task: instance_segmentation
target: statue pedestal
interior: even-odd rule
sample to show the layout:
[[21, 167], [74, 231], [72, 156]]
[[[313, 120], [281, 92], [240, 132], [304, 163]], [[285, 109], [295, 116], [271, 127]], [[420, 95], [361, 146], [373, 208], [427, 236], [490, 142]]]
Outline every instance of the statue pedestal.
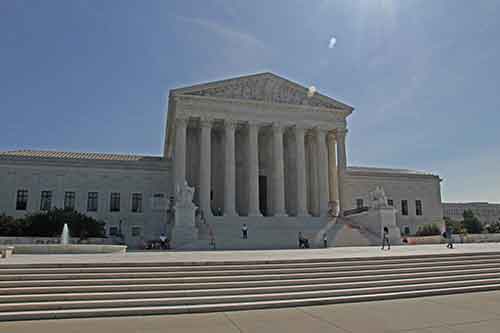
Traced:
[[175, 205], [175, 222], [174, 226], [172, 230], [172, 248], [179, 248], [186, 245], [196, 241], [198, 238], [198, 230], [195, 224], [195, 212], [196, 206], [192, 203], [185, 205]]
[[398, 245], [402, 244], [401, 237], [401, 233], [399, 228], [396, 223], [396, 209], [392, 207], [388, 206], [389, 207], [379, 207], [374, 209], [377, 215], [378, 221], [380, 224], [380, 231], [382, 235], [384, 227], [387, 227], [389, 232], [389, 239], [391, 244]]

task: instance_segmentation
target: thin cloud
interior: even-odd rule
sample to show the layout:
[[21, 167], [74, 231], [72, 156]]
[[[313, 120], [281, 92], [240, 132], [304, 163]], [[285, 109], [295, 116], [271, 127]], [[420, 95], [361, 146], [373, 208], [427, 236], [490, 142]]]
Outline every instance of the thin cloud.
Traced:
[[177, 19], [186, 22], [194, 24], [202, 28], [210, 31], [216, 34], [220, 37], [232, 43], [247, 47], [261, 49], [265, 49], [265, 44], [254, 36], [248, 33], [236, 30], [228, 26], [223, 25], [214, 21], [198, 18], [194, 18], [179, 16], [177, 16]]
[[336, 45], [337, 41], [338, 40], [334, 37], [331, 37], [329, 41], [329, 49], [331, 49]]

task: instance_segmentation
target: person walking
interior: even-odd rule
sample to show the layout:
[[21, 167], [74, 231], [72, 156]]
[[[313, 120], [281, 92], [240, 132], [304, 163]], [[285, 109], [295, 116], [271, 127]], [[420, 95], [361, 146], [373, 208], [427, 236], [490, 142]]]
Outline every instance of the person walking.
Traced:
[[383, 228], [382, 243], [382, 250], [384, 250], [385, 246], [386, 243], [388, 247], [388, 250], [390, 250], [389, 234], [388, 228], [386, 226]]
[[163, 250], [167, 249], [166, 248], [166, 244], [167, 238], [164, 233], [162, 233], [159, 238], [160, 238], [160, 248]]
[[445, 235], [447, 239], [447, 248], [452, 249], [453, 249], [453, 235], [452, 230], [450, 226], [447, 226], [446, 228]]
[[246, 224], [243, 224], [241, 231], [242, 229], [242, 238], [244, 239], [248, 239], [248, 228]]
[[327, 248], [328, 246], [328, 240], [327, 235], [325, 232], [323, 235], [323, 242], [324, 248]]

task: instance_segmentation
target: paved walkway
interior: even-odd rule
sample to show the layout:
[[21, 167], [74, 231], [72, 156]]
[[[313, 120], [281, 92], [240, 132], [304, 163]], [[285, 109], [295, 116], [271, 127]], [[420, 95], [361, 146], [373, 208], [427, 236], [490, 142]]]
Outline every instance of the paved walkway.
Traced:
[[397, 300], [279, 309], [228, 312], [218, 313], [158, 316], [101, 318], [11, 322], [0, 323], [0, 332], [11, 333], [68, 333], [107, 332], [136, 333], [171, 332], [188, 333], [209, 332], [226, 333], [256, 332], [289, 333], [299, 332], [362, 333], [395, 332], [418, 333], [451, 333], [455, 332], [496, 333], [500, 331], [500, 292], [495, 292], [442, 296]]
[[15, 255], [6, 259], [0, 259], [0, 265], [10, 263], [17, 263], [22, 264], [33, 263], [102, 262], [181, 262], [211, 261], [272, 260], [295, 259], [328, 258], [376, 257], [391, 256], [406, 256], [435, 254], [500, 252], [500, 243], [482, 243], [478, 244], [456, 244], [455, 249], [447, 249], [445, 244], [433, 245], [421, 245], [393, 246], [390, 251], [381, 251], [379, 247], [337, 247], [325, 249], [302, 249], [278, 250], [232, 251], [170, 251], [158, 252], [154, 251], [136, 252], [128, 252], [124, 254], [92, 254], [44, 255]]

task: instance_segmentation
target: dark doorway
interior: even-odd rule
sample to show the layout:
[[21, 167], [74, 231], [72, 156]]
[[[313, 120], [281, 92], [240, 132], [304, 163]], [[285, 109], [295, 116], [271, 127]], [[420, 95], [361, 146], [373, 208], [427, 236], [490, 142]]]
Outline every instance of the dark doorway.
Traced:
[[259, 179], [259, 205], [260, 211], [262, 215], [267, 216], [267, 177], [265, 176], [261, 176], [260, 174]]

